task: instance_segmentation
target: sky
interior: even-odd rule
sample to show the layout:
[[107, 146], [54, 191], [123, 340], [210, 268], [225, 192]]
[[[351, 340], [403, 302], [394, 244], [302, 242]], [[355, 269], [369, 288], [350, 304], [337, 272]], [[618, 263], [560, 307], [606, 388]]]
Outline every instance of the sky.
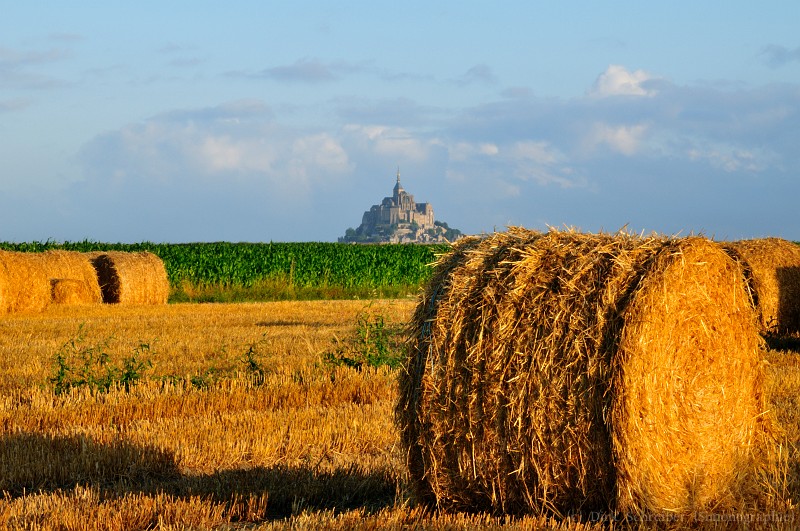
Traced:
[[0, 1], [0, 241], [202, 242], [333, 241], [359, 225], [364, 211], [391, 194], [399, 167], [403, 187], [419, 201], [432, 204], [436, 218], [467, 234], [491, 233], [515, 225], [544, 230], [551, 227], [686, 235], [699, 233], [721, 240], [774, 236], [800, 241], [800, 1], [667, 2], [417, 1], [231, 1]]

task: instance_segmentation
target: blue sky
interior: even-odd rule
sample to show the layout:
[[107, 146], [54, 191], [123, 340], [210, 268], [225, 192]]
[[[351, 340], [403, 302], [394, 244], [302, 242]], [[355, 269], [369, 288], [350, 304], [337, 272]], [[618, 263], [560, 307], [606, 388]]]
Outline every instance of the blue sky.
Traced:
[[699, 2], [364, 2], [168, 2], [0, 2], [0, 240], [195, 241], [332, 241], [360, 223], [362, 213], [392, 191], [398, 165], [405, 190], [433, 206], [437, 218], [467, 233], [492, 232], [513, 224], [534, 228], [568, 225], [591, 231], [627, 228], [638, 232], [701, 233], [720, 239], [777, 236], [800, 241], [800, 35], [800, 2], [785, 1], [705, 3]]

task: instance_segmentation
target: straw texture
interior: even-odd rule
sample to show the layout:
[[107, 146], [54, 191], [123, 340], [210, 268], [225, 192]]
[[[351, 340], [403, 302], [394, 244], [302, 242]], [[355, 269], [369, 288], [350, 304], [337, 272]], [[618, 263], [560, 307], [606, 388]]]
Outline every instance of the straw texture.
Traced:
[[676, 239], [552, 231], [546, 234], [515, 228], [480, 239], [470, 237], [455, 244], [451, 253], [441, 258], [420, 300], [410, 327], [409, 357], [401, 377], [396, 415], [417, 500], [446, 509], [520, 513], [568, 513], [577, 511], [614, 510], [630, 513], [671, 511], [677, 513], [739, 505], [750, 496], [754, 469], [753, 446], [761, 427], [757, 419], [764, 409], [759, 351], [761, 343], [740, 266], [715, 244], [701, 237]]
[[51, 291], [51, 301], [53, 304], [66, 305], [75, 305], [94, 304], [98, 303], [97, 297], [99, 293], [99, 287], [97, 292], [83, 280], [69, 279], [50, 279]]
[[103, 302], [125, 304], [166, 304], [170, 293], [170, 287], [165, 267], [160, 258], [154, 254], [147, 252], [98, 252], [92, 254], [92, 263], [96, 271], [102, 294]]
[[37, 254], [6, 251], [0, 250], [0, 314], [19, 312], [38, 312], [43, 310], [49, 305], [51, 297], [50, 288], [46, 270], [42, 261]]
[[754, 300], [759, 314], [762, 332], [783, 334], [800, 331], [800, 246], [792, 242], [778, 238], [766, 238], [722, 243], [727, 252], [740, 261], [751, 283], [755, 295]]
[[51, 287], [53, 302], [60, 304], [79, 304], [102, 303], [102, 296], [96, 272], [91, 262], [91, 258], [89, 254], [71, 251], [50, 250], [35, 256], [41, 261], [42, 266], [45, 270]]

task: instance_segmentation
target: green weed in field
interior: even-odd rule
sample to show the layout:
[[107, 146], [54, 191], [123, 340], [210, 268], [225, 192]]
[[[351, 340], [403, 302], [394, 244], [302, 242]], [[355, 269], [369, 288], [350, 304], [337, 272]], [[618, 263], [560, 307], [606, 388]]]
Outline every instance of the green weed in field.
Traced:
[[53, 373], [49, 380], [53, 387], [55, 395], [59, 395], [72, 389], [85, 387], [94, 392], [107, 392], [113, 387], [118, 387], [128, 391], [133, 384], [142, 378], [143, 374], [152, 364], [147, 355], [150, 351], [150, 343], [140, 342], [131, 355], [122, 359], [119, 366], [112, 363], [108, 348], [110, 338], [93, 345], [86, 344], [83, 325], [81, 325], [76, 336], [65, 343], [54, 355]]
[[334, 337], [332, 350], [323, 354], [323, 360], [328, 364], [334, 366], [345, 366], [360, 370], [366, 367], [376, 368], [384, 365], [393, 368], [399, 367], [404, 357], [403, 352], [403, 343], [400, 326], [387, 323], [386, 319], [383, 314], [371, 312], [368, 308], [357, 316], [357, 322], [353, 333], [344, 340]]

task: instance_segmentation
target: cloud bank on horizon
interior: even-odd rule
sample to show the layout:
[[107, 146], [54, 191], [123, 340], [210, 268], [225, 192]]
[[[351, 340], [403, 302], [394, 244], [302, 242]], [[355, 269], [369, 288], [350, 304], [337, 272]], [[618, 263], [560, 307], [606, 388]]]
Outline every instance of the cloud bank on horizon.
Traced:
[[[128, 43], [115, 53], [97, 53], [100, 38], [81, 24], [54, 19], [50, 31], [29, 27], [15, 37], [0, 37], [0, 154], [5, 162], [0, 187], [0, 240], [199, 241], [333, 241], [360, 222], [361, 213], [390, 193], [398, 165], [405, 188], [419, 200], [432, 203], [438, 218], [467, 233], [489, 232], [513, 225], [541, 228], [566, 225], [594, 231], [620, 229], [669, 233], [701, 232], [723, 240], [773, 235], [800, 241], [796, 201], [800, 188], [800, 54], [797, 42], [744, 39], [723, 62], [748, 66], [755, 74], [735, 78], [686, 79], [657, 67], [671, 62], [656, 56], [652, 65], [627, 50], [638, 43], [597, 44], [596, 70], [562, 70], [585, 81], [582, 88], [540, 90], [535, 78], [508, 74], [509, 68], [538, 70], [536, 57], [514, 57], [499, 36], [492, 50], [456, 52], [441, 66], [429, 58], [395, 57], [397, 45], [377, 49], [324, 47], [336, 32], [337, 19], [320, 8], [319, 20], [306, 30], [321, 37], [316, 49], [289, 39], [281, 52], [234, 61], [235, 51], [215, 49], [213, 35], [200, 31], [179, 36], [148, 40], [140, 47]], [[257, 39], [244, 28], [242, 42]], [[237, 42], [236, 31], [219, 33]], [[575, 53], [564, 50], [564, 66]], [[622, 31], [620, 41], [637, 38]]]

